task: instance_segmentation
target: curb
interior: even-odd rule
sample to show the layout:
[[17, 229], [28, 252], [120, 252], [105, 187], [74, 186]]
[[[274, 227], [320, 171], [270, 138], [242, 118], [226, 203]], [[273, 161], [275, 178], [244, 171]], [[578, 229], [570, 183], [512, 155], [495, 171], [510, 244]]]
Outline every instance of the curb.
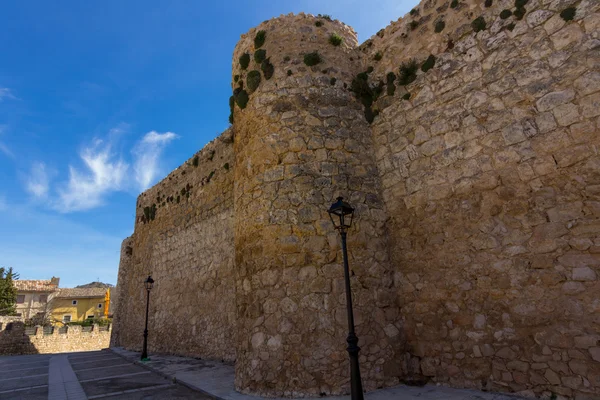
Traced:
[[215, 400], [227, 400], [223, 398], [215, 395], [193, 384], [186, 382], [182, 380], [178, 380], [175, 376], [170, 375], [164, 372], [138, 360], [132, 360], [112, 348], [108, 348], [108, 350], [127, 361], [153, 372], [165, 378], [170, 380], [173, 384], [180, 384], [192, 390], [197, 391]]

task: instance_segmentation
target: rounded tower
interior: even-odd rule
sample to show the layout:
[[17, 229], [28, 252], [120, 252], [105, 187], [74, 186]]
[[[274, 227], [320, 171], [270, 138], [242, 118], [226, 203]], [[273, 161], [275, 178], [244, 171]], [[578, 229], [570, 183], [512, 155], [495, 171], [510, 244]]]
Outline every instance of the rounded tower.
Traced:
[[356, 208], [355, 224], [349, 232], [348, 241], [357, 334], [360, 340], [362, 384], [366, 390], [396, 383], [403, 369], [399, 360], [403, 342], [385, 230], [386, 215], [381, 198], [370, 129], [362, 107], [349, 90], [353, 79], [364, 67], [356, 50], [357, 36], [351, 28], [328, 17], [317, 17], [302, 14], [282, 16], [265, 22], [242, 37], [235, 49], [233, 60], [233, 94], [231, 101], [235, 138], [235, 226], [237, 334], [236, 388], [242, 392], [268, 396], [297, 396], [347, 393], [349, 389], [349, 366], [345, 340], [347, 332], [344, 280], [339, 236], [328, 217], [327, 211], [338, 195], [342, 196]]

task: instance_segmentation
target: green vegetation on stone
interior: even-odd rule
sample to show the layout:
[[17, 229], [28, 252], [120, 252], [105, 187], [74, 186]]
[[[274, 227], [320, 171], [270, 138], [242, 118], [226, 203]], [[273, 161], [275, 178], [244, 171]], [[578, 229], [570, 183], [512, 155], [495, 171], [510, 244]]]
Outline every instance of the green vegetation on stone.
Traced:
[[415, 20], [414, 20], [409, 23], [409, 26], [411, 30], [415, 30], [419, 25], [419, 22]]
[[439, 20], [435, 23], [434, 30], [435, 33], [439, 33], [443, 31], [445, 27], [445, 23], [444, 20]]
[[195, 155], [192, 161], [192, 165], [195, 167], [198, 167], [199, 163], [199, 158], [197, 154], [196, 157]]
[[567, 8], [560, 13], [560, 16], [563, 20], [568, 22], [573, 20], [576, 14], [576, 7], [570, 7], [568, 8]]
[[317, 17], [320, 18], [324, 19], [331, 22], [332, 20], [331, 16], [327, 14], [318, 14]]
[[514, 29], [516, 25], [514, 23], [510, 23], [510, 24], [506, 26], [506, 30], [507, 29], [512, 32]]
[[416, 73], [418, 69], [417, 63], [413, 58], [407, 62], [402, 63], [399, 69], [398, 84], [404, 86], [405, 86], [415, 81], [417, 77]]
[[261, 69], [265, 78], [265, 79], [270, 80], [274, 73], [274, 67], [272, 63], [270, 62], [270, 58], [268, 58], [261, 63]]
[[321, 57], [318, 52], [312, 52], [304, 55], [304, 61], [305, 65], [309, 66], [313, 66], [318, 64], [322, 61]]
[[493, 4], [493, 0], [485, 0], [484, 5], [487, 8], [491, 7]]
[[239, 62], [241, 67], [244, 71], [249, 66], [250, 60], [250, 56], [248, 53], [244, 53], [241, 57], [240, 55]]
[[343, 39], [340, 35], [336, 33], [332, 33], [329, 38], [329, 43], [335, 46], [338, 46], [342, 44], [343, 40]]
[[436, 59], [434, 55], [430, 55], [423, 64], [422, 63], [421, 69], [423, 72], [427, 72], [429, 70], [434, 67]]
[[254, 39], [254, 41], [255, 49], [259, 49], [264, 44], [266, 37], [266, 31], [262, 30], [258, 31]]
[[413, 16], [418, 14], [418, 10], [413, 8], [412, 10], [411, 8], [410, 15]]
[[529, 0], [515, 0], [514, 3], [515, 7], [518, 8], [522, 8], [527, 4]]
[[383, 55], [381, 52], [377, 52], [374, 56], [375, 57], [373, 57], [375, 61], [380, 61], [382, 59]]
[[247, 105], [249, 98], [248, 93], [244, 90], [239, 90], [236, 94], [234, 91], [235, 100], [236, 104], [241, 108], [239, 109], [245, 109]]
[[258, 50], [254, 53], [254, 60], [257, 64], [261, 64], [266, 58], [266, 50], [262, 49]]
[[472, 21], [471, 26], [476, 33], [478, 32], [486, 29], [486, 23], [484, 18], [482, 17], [484, 16], [481, 16]]
[[292, 70], [288, 70], [287, 73], [288, 76], [291, 76], [293, 74]]
[[261, 81], [261, 76], [260, 72], [256, 70], [251, 70], [253, 71], [248, 72], [246, 80], [246, 85], [250, 94], [254, 92], [259, 86]]
[[323, 22], [319, 20], [315, 22], [315, 26], [318, 27], [319, 27], [323, 26]]
[[407, 93], [403, 95], [402, 98], [404, 100], [409, 100], [411, 96], [411, 94], [409, 93]]
[[513, 13], [513, 14], [517, 20], [522, 20], [526, 13], [526, 9], [523, 7], [518, 7]]
[[333, 86], [334, 86], [337, 80], [335, 77], [331, 77], [333, 78], [330, 78], [330, 85]]
[[395, 93], [396, 87], [394, 83], [397, 77], [396, 76], [393, 72], [389, 72], [386, 76], [387, 91], [387, 95], [392, 97]]
[[499, 15], [502, 20], [503, 18], [503, 20], [508, 18], [512, 15], [512, 11], [507, 9], [505, 9], [501, 11], [500, 15]]
[[457, 8], [459, 4], [458, 0], [452, 0], [450, 4], [450, 7], [454, 9], [455, 8]]

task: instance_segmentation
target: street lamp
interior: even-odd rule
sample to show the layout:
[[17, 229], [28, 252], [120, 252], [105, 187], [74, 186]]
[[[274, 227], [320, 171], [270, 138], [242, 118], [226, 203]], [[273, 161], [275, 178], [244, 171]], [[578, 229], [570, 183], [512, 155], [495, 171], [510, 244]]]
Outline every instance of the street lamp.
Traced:
[[354, 209], [347, 203], [343, 201], [343, 197], [338, 197], [336, 203], [332, 204], [328, 212], [334, 226], [340, 233], [342, 241], [342, 246], [344, 270], [348, 321], [348, 328], [349, 332], [346, 340], [348, 344], [347, 350], [349, 354], [351, 370], [351, 400], [363, 400], [363, 392], [359, 366], [359, 359], [358, 357], [360, 349], [358, 345], [358, 338], [355, 333], [350, 280], [349, 271], [346, 240], [347, 236], [347, 230], [351, 227], [353, 218]]
[[144, 281], [144, 285], [147, 292], [147, 299], [145, 319], [145, 328], [143, 336], [144, 336], [143, 349], [141, 357], [142, 362], [148, 358], [147, 352], [147, 348], [148, 326], [149, 300], [150, 292], [153, 287], [154, 281], [150, 274], [147, 279]]

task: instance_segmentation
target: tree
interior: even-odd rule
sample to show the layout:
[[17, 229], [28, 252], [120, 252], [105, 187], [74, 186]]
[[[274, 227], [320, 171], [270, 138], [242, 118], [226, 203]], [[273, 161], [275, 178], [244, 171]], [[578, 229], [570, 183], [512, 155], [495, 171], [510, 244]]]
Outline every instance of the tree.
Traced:
[[0, 267], [0, 315], [14, 315], [16, 311], [17, 290], [12, 280], [18, 279], [19, 275], [14, 272], [12, 268], [8, 268]]

